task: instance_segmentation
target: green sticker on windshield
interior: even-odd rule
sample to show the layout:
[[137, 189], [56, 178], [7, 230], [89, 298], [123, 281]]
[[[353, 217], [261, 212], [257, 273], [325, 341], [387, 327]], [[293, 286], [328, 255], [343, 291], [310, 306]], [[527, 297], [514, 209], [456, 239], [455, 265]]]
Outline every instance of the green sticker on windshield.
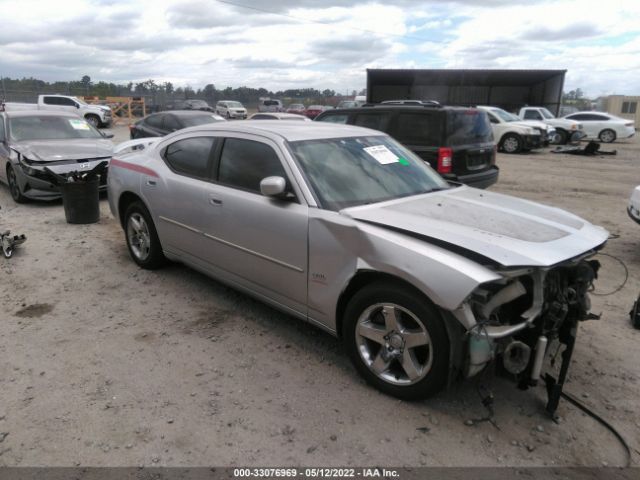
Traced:
[[403, 157], [399, 157], [398, 160], [399, 163], [403, 165], [408, 166], [410, 165], [410, 162], [404, 158]]

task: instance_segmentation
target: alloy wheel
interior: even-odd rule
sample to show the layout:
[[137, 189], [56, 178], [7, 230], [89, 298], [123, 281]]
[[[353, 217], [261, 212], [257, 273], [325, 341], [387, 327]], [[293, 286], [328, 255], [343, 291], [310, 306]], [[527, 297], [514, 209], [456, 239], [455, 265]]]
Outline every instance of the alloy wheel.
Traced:
[[371, 305], [361, 314], [357, 322], [355, 336], [358, 351], [365, 364], [377, 377], [391, 384], [403, 386], [417, 383], [429, 373], [433, 362], [433, 352], [430, 335], [422, 322], [411, 312], [405, 308], [395, 304], [387, 303]]
[[147, 259], [149, 255], [151, 247], [151, 238], [148, 226], [142, 214], [135, 212], [129, 216], [127, 224], [127, 234], [130, 247], [132, 252], [138, 260], [143, 261]]

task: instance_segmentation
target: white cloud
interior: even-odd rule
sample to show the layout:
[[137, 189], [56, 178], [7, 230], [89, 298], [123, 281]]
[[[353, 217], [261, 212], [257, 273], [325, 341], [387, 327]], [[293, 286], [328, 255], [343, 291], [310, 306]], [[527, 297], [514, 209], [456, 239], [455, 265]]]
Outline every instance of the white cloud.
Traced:
[[0, 35], [0, 74], [13, 77], [33, 76], [47, 80], [69, 80], [88, 74], [95, 80], [122, 82], [152, 79], [197, 87], [212, 82], [218, 87], [247, 85], [277, 90], [300, 87], [332, 88], [341, 91], [363, 88], [366, 81], [365, 68], [559, 68], [568, 70], [566, 88], [581, 88], [589, 94], [616, 93], [640, 93], [640, 78], [635, 74], [640, 63], [639, 2], [631, 0], [603, 3], [593, 0], [490, 0], [481, 3], [473, 0], [400, 0], [388, 3], [381, 0], [283, 0], [269, 3], [255, 0], [56, 0], [0, 0], [4, 23]]

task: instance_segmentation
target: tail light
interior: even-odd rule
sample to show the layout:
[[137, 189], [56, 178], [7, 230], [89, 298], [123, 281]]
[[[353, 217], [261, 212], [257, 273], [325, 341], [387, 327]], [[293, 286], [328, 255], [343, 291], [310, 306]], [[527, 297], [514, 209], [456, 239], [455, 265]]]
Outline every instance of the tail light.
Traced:
[[437, 171], [442, 174], [451, 173], [452, 169], [452, 149], [445, 147], [440, 147], [438, 150], [438, 156]]

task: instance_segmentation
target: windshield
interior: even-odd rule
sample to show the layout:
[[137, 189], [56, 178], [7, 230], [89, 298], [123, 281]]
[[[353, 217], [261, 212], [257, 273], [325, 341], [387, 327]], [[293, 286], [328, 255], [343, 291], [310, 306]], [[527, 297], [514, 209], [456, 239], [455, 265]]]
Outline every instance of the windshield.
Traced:
[[486, 113], [475, 109], [459, 110], [451, 111], [447, 117], [447, 126], [448, 142], [450, 146], [454, 146], [493, 142], [493, 137], [492, 128]]
[[292, 142], [289, 145], [294, 156], [309, 182], [323, 208], [336, 211], [349, 207], [379, 202], [428, 192], [449, 187], [447, 183], [418, 157], [387, 136], [367, 136], [362, 137], [327, 139]]
[[501, 109], [492, 109], [491, 112], [506, 122], [512, 122], [521, 121], [521, 119], [515, 115]]
[[236, 108], [243, 108], [243, 106], [240, 102], [234, 101], [231, 101], [227, 102], [227, 107]]
[[544, 118], [549, 119], [554, 119], [555, 117], [549, 110], [545, 108], [541, 108], [540, 110]]
[[263, 102], [263, 105], [268, 106], [278, 106], [280, 105], [280, 101], [276, 100], [267, 100]]
[[194, 126], [202, 125], [216, 122], [221, 121], [214, 115], [198, 115], [196, 116], [186, 116], [182, 118], [182, 122], [184, 126], [184, 128]]
[[33, 140], [55, 140], [78, 139], [103, 139], [102, 135], [93, 127], [84, 120], [80, 118], [61, 117], [49, 116], [30, 116], [11, 118], [9, 122], [10, 136], [14, 141]]
[[80, 99], [76, 97], [71, 97], [72, 99], [81, 105], [86, 105], [84, 106], [88, 105], [87, 103]]

